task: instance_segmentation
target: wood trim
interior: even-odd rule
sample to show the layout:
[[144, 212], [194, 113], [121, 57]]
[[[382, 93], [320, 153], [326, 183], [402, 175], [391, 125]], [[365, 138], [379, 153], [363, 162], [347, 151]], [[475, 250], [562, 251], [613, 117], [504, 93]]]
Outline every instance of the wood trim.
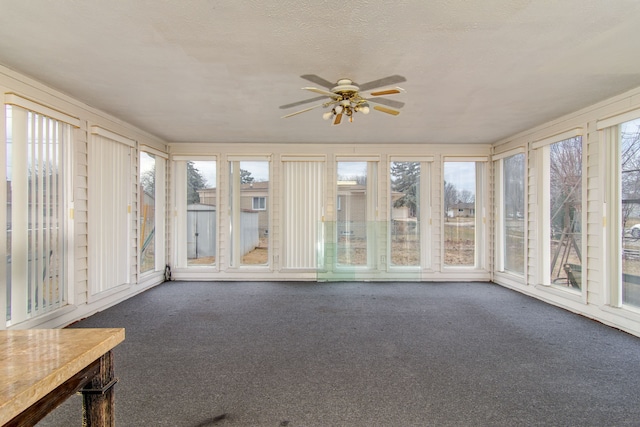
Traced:
[[80, 127], [80, 119], [69, 115], [63, 112], [29, 99], [25, 98], [13, 93], [7, 93], [5, 96], [5, 104], [17, 106], [30, 111], [47, 116], [53, 119], [61, 121], [79, 129]]

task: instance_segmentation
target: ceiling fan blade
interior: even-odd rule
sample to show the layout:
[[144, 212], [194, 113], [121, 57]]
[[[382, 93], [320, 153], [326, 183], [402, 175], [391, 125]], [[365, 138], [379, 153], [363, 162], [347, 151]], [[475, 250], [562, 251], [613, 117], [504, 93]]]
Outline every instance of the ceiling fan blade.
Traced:
[[385, 105], [389, 107], [397, 108], [401, 108], [406, 104], [403, 102], [380, 97], [375, 97], [373, 98], [367, 98], [365, 99], [369, 102]]
[[306, 75], [301, 75], [300, 77], [304, 79], [324, 87], [330, 89], [336, 85], [337, 84], [328, 81], [316, 75], [312, 74], [308, 74]]
[[343, 114], [337, 114], [334, 120], [333, 125], [339, 125], [341, 123], [342, 115]]
[[373, 92], [369, 95], [374, 96], [379, 96], [396, 94], [404, 92], [405, 91], [401, 88], [397, 88], [380, 91]]
[[407, 81], [405, 77], [398, 75], [393, 75], [387, 77], [366, 83], [359, 86], [360, 91], [366, 91], [380, 87], [384, 86], [388, 86]]
[[283, 105], [278, 108], [282, 109], [286, 109], [301, 105], [306, 103], [318, 101], [326, 99], [326, 96], [319, 96], [321, 97], [317, 97], [304, 100], [296, 102], [289, 104]]
[[281, 117], [282, 118], [286, 118], [299, 114], [309, 111], [314, 109], [326, 105], [324, 104], [319, 104], [312, 107], [307, 108], [293, 113], [291, 113]]
[[379, 111], [396, 116], [399, 114], [400, 114], [400, 112], [395, 110], [377, 105], [373, 107], [375, 110]]
[[333, 98], [337, 96], [335, 93], [323, 89], [319, 89], [314, 87], [304, 87], [301, 89], [324, 95], [328, 97], [332, 97]]

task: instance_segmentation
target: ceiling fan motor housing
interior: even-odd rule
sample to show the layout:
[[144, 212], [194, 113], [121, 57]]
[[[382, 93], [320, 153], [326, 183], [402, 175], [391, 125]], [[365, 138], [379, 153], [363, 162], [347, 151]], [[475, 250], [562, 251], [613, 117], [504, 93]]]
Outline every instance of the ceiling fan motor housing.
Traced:
[[337, 85], [331, 89], [332, 92], [342, 96], [344, 98], [349, 98], [355, 94], [359, 91], [359, 87], [353, 84], [353, 81], [349, 79], [340, 79], [337, 83]]

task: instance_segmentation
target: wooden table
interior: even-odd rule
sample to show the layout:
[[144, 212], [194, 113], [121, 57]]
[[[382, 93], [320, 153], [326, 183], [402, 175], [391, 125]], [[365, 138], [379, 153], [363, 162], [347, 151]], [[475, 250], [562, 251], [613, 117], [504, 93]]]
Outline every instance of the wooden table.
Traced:
[[115, 383], [112, 349], [124, 340], [125, 332], [123, 328], [105, 329], [78, 329], [22, 330], [0, 331], [0, 426], [30, 426], [36, 423], [70, 396], [79, 391], [83, 393], [83, 425], [92, 426], [114, 426], [114, 396], [112, 387]]

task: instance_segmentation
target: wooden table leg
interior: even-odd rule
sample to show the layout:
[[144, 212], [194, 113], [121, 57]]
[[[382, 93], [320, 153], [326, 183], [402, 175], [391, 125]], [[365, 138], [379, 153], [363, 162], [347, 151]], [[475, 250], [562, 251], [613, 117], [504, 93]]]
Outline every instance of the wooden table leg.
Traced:
[[115, 399], [113, 387], [117, 381], [114, 375], [113, 354], [111, 350], [100, 357], [100, 368], [98, 374], [81, 390], [83, 397], [83, 426], [88, 427], [115, 427], [115, 418], [114, 405]]
[[96, 360], [90, 365], [66, 381], [23, 412], [7, 423], [2, 427], [10, 427], [31, 426], [36, 425], [42, 419], [66, 400], [69, 396], [73, 395], [87, 385], [99, 372], [99, 360]]

